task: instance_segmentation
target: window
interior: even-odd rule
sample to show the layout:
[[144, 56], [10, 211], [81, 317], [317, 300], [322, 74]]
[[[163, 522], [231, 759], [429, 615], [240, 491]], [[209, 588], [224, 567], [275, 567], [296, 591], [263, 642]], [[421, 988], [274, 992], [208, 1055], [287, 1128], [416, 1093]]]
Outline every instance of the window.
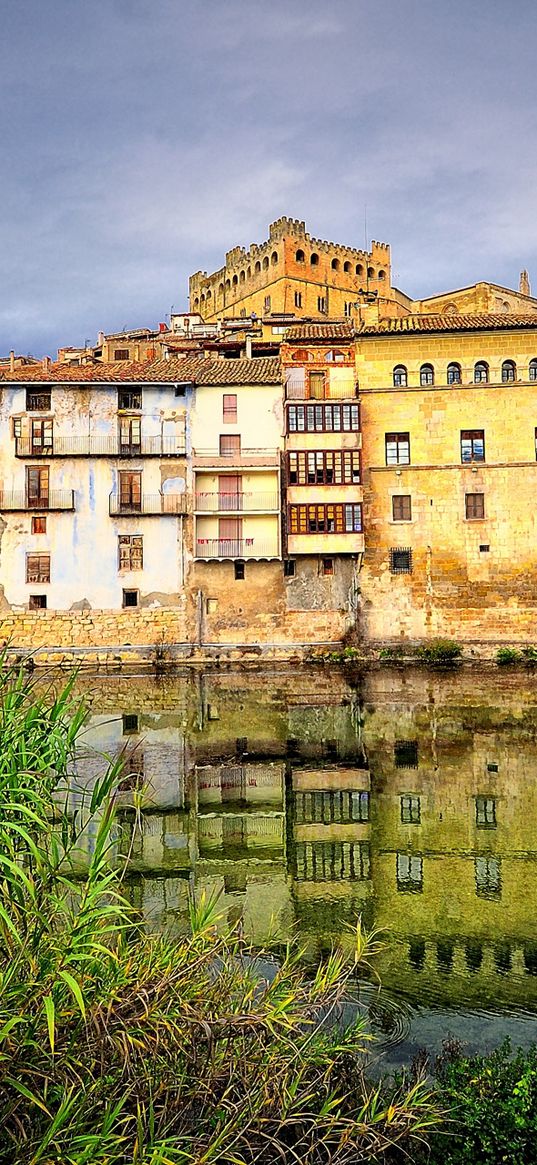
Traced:
[[27, 388], [26, 393], [26, 410], [30, 411], [47, 412], [51, 410], [51, 391], [33, 391]]
[[326, 824], [368, 823], [370, 819], [370, 801], [369, 792], [365, 790], [312, 790], [305, 791], [299, 790], [294, 795], [294, 818], [297, 824]]
[[484, 494], [482, 493], [465, 494], [465, 507], [466, 519], [471, 520], [480, 519], [484, 519], [485, 515], [484, 508]]
[[463, 463], [480, 462], [484, 462], [485, 458], [484, 430], [463, 430], [461, 433], [461, 460]]
[[118, 410], [142, 410], [142, 391], [140, 390], [134, 391], [130, 389], [118, 389]]
[[284, 576], [288, 578], [295, 577], [296, 571], [296, 564], [295, 560], [288, 560], [284, 560], [283, 566], [283, 570]]
[[288, 433], [301, 432], [340, 432], [359, 431], [359, 404], [319, 404], [317, 405], [289, 405], [288, 410]]
[[412, 573], [412, 550], [409, 548], [390, 548], [390, 570], [392, 574]]
[[141, 570], [143, 567], [143, 536], [139, 535], [120, 535], [118, 538], [118, 565], [120, 570]]
[[29, 596], [29, 610], [34, 611], [48, 608], [47, 607], [47, 596], [44, 594], [35, 594]]
[[45, 420], [31, 419], [31, 453], [38, 456], [52, 453], [53, 439], [53, 423], [51, 419]]
[[474, 367], [474, 383], [484, 383], [488, 382], [489, 375], [488, 370], [488, 365], [483, 361], [478, 361]]
[[486, 767], [488, 772], [492, 772], [497, 773], [499, 772], [499, 764], [496, 762], [488, 762]]
[[359, 484], [361, 479], [360, 468], [360, 453], [356, 451], [341, 451], [306, 451], [289, 453], [287, 458], [288, 476], [289, 485], [326, 485]]
[[531, 359], [529, 366], [529, 380], [534, 382], [537, 381], [537, 359]]
[[245, 580], [245, 563], [242, 561], [235, 561], [234, 566], [234, 574], [235, 580], [240, 581]]
[[324, 371], [310, 371], [308, 379], [308, 397], [311, 399], [324, 399], [326, 390], [326, 375]]
[[497, 899], [501, 897], [501, 862], [499, 858], [490, 856], [482, 856], [475, 857], [475, 870], [476, 892], [477, 896], [490, 899]]
[[415, 795], [403, 794], [400, 799], [401, 824], [420, 824], [421, 816], [421, 812], [420, 797]]
[[31, 553], [26, 555], [26, 583], [50, 583], [50, 554], [33, 554]]
[[120, 454], [125, 455], [134, 455], [141, 452], [141, 417], [134, 417], [122, 416], [119, 420], [119, 442]]
[[12, 418], [12, 432], [13, 436], [18, 442], [22, 437], [22, 422], [20, 417]]
[[274, 250], [271, 255], [271, 261], [272, 265], [277, 265], [278, 261], [278, 253]]
[[310, 265], [315, 266], [319, 264], [319, 255], [316, 253], [312, 253], [310, 257]]
[[331, 262], [331, 269], [336, 271], [340, 269], [340, 262], [337, 258], [333, 258]]
[[409, 433], [385, 433], [385, 452], [387, 465], [410, 464], [410, 443]]
[[223, 394], [223, 423], [237, 424], [237, 394]]
[[394, 368], [393, 373], [393, 383], [395, 387], [407, 386], [407, 370], [405, 366], [399, 365]]
[[264, 310], [268, 313], [271, 309], [271, 297], [272, 296], [268, 295], [264, 297]]
[[328, 504], [314, 505], [289, 505], [289, 530], [290, 534], [358, 533], [362, 531], [362, 504], [350, 504], [338, 503], [332, 505]]
[[138, 714], [124, 714], [122, 717], [122, 729], [123, 735], [126, 735], [139, 732], [139, 718]]
[[507, 360], [502, 363], [501, 375], [502, 383], [510, 383], [516, 381], [516, 366], [514, 362], [510, 360]]
[[461, 384], [461, 369], [459, 364], [455, 363], [449, 363], [447, 369], [447, 381], [448, 385], [457, 384]]
[[330, 349], [327, 350], [324, 358], [326, 362], [331, 363], [341, 363], [345, 362], [346, 354], [344, 351], [337, 349]]
[[421, 856], [401, 853], [397, 853], [396, 858], [396, 866], [397, 888], [400, 891], [421, 892], [423, 888], [423, 860]]
[[323, 576], [332, 576], [334, 573], [334, 562], [333, 558], [323, 558], [321, 561], [321, 572]]
[[130, 355], [129, 348], [123, 348], [119, 349], [114, 349], [114, 361], [128, 361]]
[[392, 516], [394, 521], [410, 521], [412, 516], [411, 507], [411, 495], [396, 495], [392, 497]]
[[294, 297], [294, 303], [295, 307], [301, 308], [302, 306], [302, 292], [296, 291], [295, 290]]
[[296, 251], [295, 257], [295, 261], [298, 263], [304, 263], [305, 261], [305, 254], [303, 250], [300, 249]]
[[138, 590], [130, 589], [123, 589], [123, 603], [122, 601], [123, 608], [132, 608], [138, 606], [139, 598], [139, 594]]
[[47, 520], [45, 516], [32, 516], [31, 523], [31, 534], [45, 534], [47, 529]]
[[432, 364], [423, 364], [420, 369], [420, 385], [430, 385], [434, 384], [434, 370]]
[[351, 264], [349, 261], [345, 261], [343, 267], [344, 272], [346, 273], [350, 273], [351, 271]]
[[49, 471], [47, 467], [28, 467], [26, 471], [27, 491], [27, 501], [28, 507], [37, 509], [48, 508], [49, 504]]
[[496, 802], [495, 798], [484, 796], [477, 796], [475, 800], [476, 816], [476, 827], [482, 829], [491, 829], [496, 828], [497, 823], [496, 818]]
[[142, 476], [141, 471], [133, 472], [119, 471], [119, 511], [132, 512], [130, 511], [141, 512], [142, 508], [142, 496], [141, 492]]
[[483, 544], [479, 546], [479, 552], [482, 553], [486, 553], [490, 551], [490, 545], [488, 544]]
[[219, 450], [220, 456], [227, 456], [231, 457], [235, 455], [240, 455], [241, 451], [241, 439], [240, 435], [220, 435], [219, 444]]
[[409, 740], [400, 740], [395, 742], [394, 747], [394, 764], [396, 768], [415, 769], [418, 767], [418, 745], [417, 741]]
[[317, 308], [319, 312], [326, 313], [327, 309], [327, 300], [325, 296], [318, 296], [317, 301]]
[[349, 318], [352, 314], [353, 306], [354, 306], [353, 302], [349, 301], [345, 301], [344, 306], [344, 315]]

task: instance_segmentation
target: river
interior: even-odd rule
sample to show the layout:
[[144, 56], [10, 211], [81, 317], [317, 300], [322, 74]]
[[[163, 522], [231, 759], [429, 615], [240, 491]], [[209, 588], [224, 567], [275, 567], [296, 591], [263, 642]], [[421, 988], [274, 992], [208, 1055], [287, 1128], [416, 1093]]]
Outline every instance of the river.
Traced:
[[[120, 788], [121, 850], [131, 846], [130, 893], [151, 927], [180, 933], [187, 925], [188, 896], [191, 891], [219, 894], [219, 911], [257, 944], [297, 934], [311, 963], [336, 942], [352, 949], [351, 927], [359, 914], [367, 927], [381, 928], [386, 946], [375, 961], [383, 989], [371, 996], [371, 1011], [388, 1067], [409, 1062], [422, 1046], [437, 1052], [446, 1036], [462, 1039], [469, 1051], [489, 1049], [506, 1037], [524, 1046], [537, 1037], [537, 690], [532, 674], [462, 668], [451, 671], [376, 668], [352, 679], [338, 668], [298, 667], [275, 670], [228, 670], [167, 676], [79, 675], [75, 689], [92, 708], [77, 759], [77, 783], [88, 788], [109, 758], [123, 750], [130, 775]], [[139, 794], [143, 808], [138, 815], [130, 808]]]

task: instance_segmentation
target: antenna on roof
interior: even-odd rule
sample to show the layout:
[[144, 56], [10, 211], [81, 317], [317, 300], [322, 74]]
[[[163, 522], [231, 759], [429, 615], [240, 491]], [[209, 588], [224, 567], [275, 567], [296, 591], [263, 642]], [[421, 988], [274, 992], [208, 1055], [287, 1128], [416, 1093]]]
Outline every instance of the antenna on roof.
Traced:
[[364, 204], [364, 243], [365, 251], [368, 252], [368, 246], [367, 223], [367, 206], [368, 205]]

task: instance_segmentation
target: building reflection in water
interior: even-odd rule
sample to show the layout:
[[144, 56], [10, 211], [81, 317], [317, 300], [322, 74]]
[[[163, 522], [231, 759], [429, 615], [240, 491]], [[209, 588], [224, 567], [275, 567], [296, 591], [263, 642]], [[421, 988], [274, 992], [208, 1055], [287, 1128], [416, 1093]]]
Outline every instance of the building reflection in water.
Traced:
[[535, 874], [537, 857], [537, 701], [531, 689], [477, 674], [371, 671], [356, 689], [337, 671], [293, 673], [224, 673], [168, 680], [163, 686], [148, 681], [92, 680], [92, 715], [79, 755], [69, 801], [73, 812], [102, 769], [105, 756], [123, 755], [126, 764], [118, 796], [121, 823], [117, 854], [130, 854], [130, 884], [133, 900], [152, 925], [179, 931], [187, 925], [188, 897], [193, 887], [218, 895], [222, 915], [256, 942], [297, 933], [312, 961], [335, 942], [351, 946], [355, 918], [387, 930], [390, 939], [378, 965], [384, 987], [416, 1004], [537, 1009], [537, 934]]

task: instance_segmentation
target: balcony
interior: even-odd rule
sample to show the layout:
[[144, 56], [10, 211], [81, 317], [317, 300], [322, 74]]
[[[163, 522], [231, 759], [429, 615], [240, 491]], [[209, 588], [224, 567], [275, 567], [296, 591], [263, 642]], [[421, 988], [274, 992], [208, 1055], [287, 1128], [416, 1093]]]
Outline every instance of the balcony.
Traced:
[[227, 468], [228, 470], [232, 467], [243, 468], [277, 468], [279, 464], [279, 453], [277, 449], [250, 448], [243, 448], [239, 451], [233, 450], [227, 453], [221, 453], [219, 448], [211, 448], [194, 450], [193, 461], [194, 467], [199, 469], [206, 468]]
[[195, 494], [195, 511], [202, 513], [209, 512], [213, 513], [220, 512], [278, 512], [280, 506], [278, 494], [274, 491], [270, 492], [251, 491], [247, 492], [201, 492]]
[[117, 434], [104, 435], [65, 436], [53, 434], [52, 444], [44, 445], [33, 441], [28, 437], [15, 438], [15, 455], [22, 458], [69, 457], [87, 456], [122, 457], [134, 457], [147, 456], [170, 457], [184, 456], [186, 451], [185, 435], [174, 437], [153, 436], [143, 437], [140, 442], [122, 442]]
[[22, 511], [37, 510], [41, 512], [46, 511], [75, 511], [75, 499], [74, 490], [52, 490], [45, 494], [36, 497], [23, 491], [17, 492], [0, 491], [0, 511]]
[[137, 499], [122, 499], [118, 493], [111, 493], [109, 497], [109, 512], [111, 516], [153, 516], [170, 515], [174, 516], [187, 514], [187, 499], [186, 494], [165, 494], [161, 492], [155, 494], [143, 494]]
[[196, 542], [196, 558], [208, 560], [243, 559], [279, 559], [281, 555], [275, 543], [265, 543], [255, 538], [233, 539], [214, 538], [202, 539], [198, 538]]

